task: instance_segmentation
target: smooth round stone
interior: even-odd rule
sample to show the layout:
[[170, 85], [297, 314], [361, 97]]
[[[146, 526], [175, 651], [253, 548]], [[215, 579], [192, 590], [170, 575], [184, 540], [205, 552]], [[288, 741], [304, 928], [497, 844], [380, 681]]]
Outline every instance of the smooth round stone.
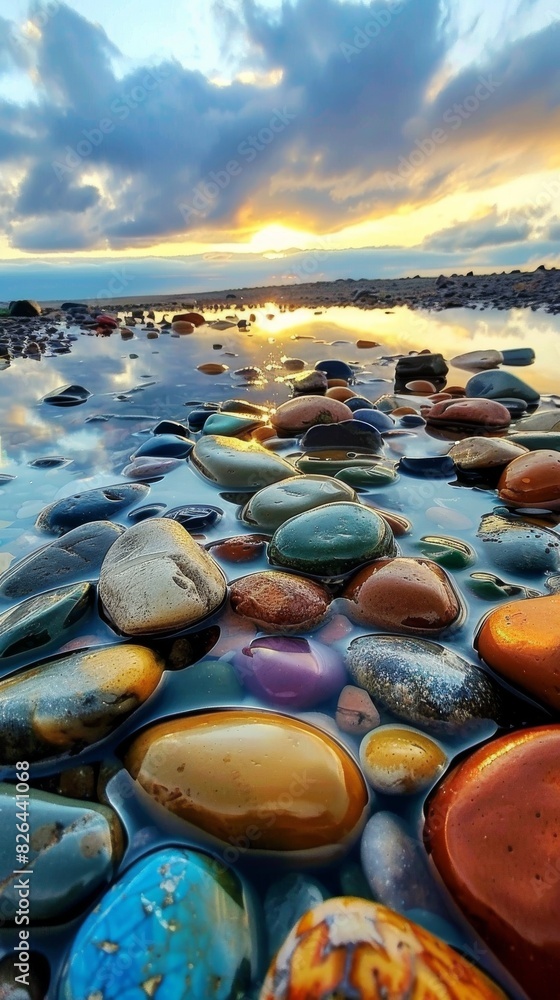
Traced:
[[293, 517], [278, 528], [269, 545], [269, 559], [274, 564], [318, 576], [329, 578], [346, 574], [363, 563], [395, 554], [396, 550], [393, 534], [387, 523], [371, 510], [354, 502], [329, 504]]
[[498, 369], [497, 370], [482, 372], [469, 379], [466, 385], [466, 397], [475, 398], [501, 399], [505, 398], [519, 399], [529, 406], [537, 406], [540, 400], [540, 395], [526, 383], [509, 372]]
[[233, 414], [249, 415], [259, 417], [261, 421], [265, 421], [268, 417], [269, 413], [269, 408], [246, 400], [230, 399], [223, 402], [220, 407], [221, 411]]
[[134, 740], [124, 760], [130, 773], [155, 801], [221, 844], [236, 845], [249, 853], [256, 851], [301, 855], [301, 860], [323, 862], [342, 856], [362, 830], [368, 803], [367, 789], [359, 768], [347, 751], [326, 733], [294, 718], [251, 709], [233, 709], [178, 718], [150, 727]]
[[481, 553], [496, 567], [519, 575], [523, 574], [540, 575], [548, 571], [557, 571], [560, 567], [560, 540], [558, 535], [553, 531], [535, 526], [515, 517], [505, 517], [495, 513], [483, 516], [476, 537], [482, 541]]
[[519, 420], [527, 410], [527, 404], [521, 399], [505, 397], [499, 397], [497, 401], [501, 403], [509, 412], [512, 420]]
[[159, 478], [178, 468], [182, 463], [182, 459], [143, 456], [135, 458], [123, 468], [121, 475], [134, 479]]
[[189, 666], [185, 679], [185, 684], [181, 694], [186, 697], [189, 708], [208, 708], [221, 705], [229, 707], [233, 704], [240, 703], [244, 697], [244, 691], [231, 664], [227, 661], [207, 657]]
[[333, 449], [342, 449], [365, 454], [379, 455], [383, 453], [383, 444], [381, 436], [377, 429], [357, 419], [353, 419], [334, 424], [313, 426], [306, 432], [301, 441], [301, 448], [305, 451], [315, 451], [322, 448]]
[[550, 510], [560, 510], [560, 455], [557, 451], [544, 450], [532, 452], [516, 459], [507, 466], [498, 482], [498, 497], [510, 507], [535, 508]]
[[241, 1000], [249, 994], [254, 961], [249, 906], [244, 887], [238, 876], [222, 862], [191, 848], [167, 847], [137, 861], [107, 893], [80, 927], [72, 945], [62, 975], [59, 991], [60, 1000], [81, 1000], [155, 997], [159, 1000]]
[[254, 622], [263, 630], [277, 631], [306, 630], [317, 628], [325, 619], [331, 603], [331, 597], [327, 590], [316, 582], [293, 574], [274, 571], [265, 571], [247, 576], [233, 582], [230, 589], [230, 605], [237, 614]]
[[525, 366], [533, 364], [536, 356], [534, 350], [530, 348], [518, 348], [514, 349], [509, 349], [502, 352], [503, 364], [510, 366]]
[[182, 335], [189, 334], [193, 333], [195, 328], [193, 324], [187, 321], [183, 320], [178, 320], [173, 322], [171, 326], [173, 332]]
[[90, 391], [79, 385], [73, 385], [64, 386], [53, 390], [43, 397], [41, 401], [47, 404], [61, 407], [78, 405], [86, 402], [88, 398], [92, 395]]
[[280, 405], [271, 418], [272, 425], [279, 434], [288, 435], [303, 433], [316, 424], [329, 424], [352, 419], [352, 411], [342, 402], [321, 396], [310, 395], [294, 398]]
[[228, 539], [208, 545], [207, 549], [213, 556], [228, 562], [239, 564], [254, 561], [264, 554], [266, 546], [269, 540], [268, 536], [255, 534], [248, 534], [244, 535], [233, 536]]
[[427, 808], [425, 839], [437, 869], [459, 907], [532, 1000], [557, 996], [560, 971], [560, 926], [557, 918], [560, 905], [560, 845], [557, 833], [560, 822], [560, 784], [557, 767], [560, 750], [560, 726], [549, 726], [518, 731], [493, 741], [475, 751], [444, 779]]
[[424, 418], [417, 414], [406, 414], [400, 418], [400, 423], [401, 427], [408, 428], [418, 427], [425, 426], [426, 422]]
[[270, 956], [276, 954], [292, 927], [308, 910], [325, 901], [331, 895], [321, 883], [307, 875], [296, 873], [292, 873], [272, 884], [267, 891], [264, 902], [264, 913], [267, 926], [269, 951]]
[[481, 427], [491, 431], [504, 429], [508, 427], [511, 421], [511, 415], [506, 407], [492, 399], [471, 398], [467, 399], [452, 399], [435, 403], [431, 408], [422, 411], [429, 426], [440, 426], [453, 428], [466, 429]]
[[[32, 926], [53, 922], [64, 922], [87, 906], [93, 896], [111, 880], [124, 852], [124, 831], [116, 813], [107, 806], [84, 802], [30, 789], [26, 821], [29, 825], [29, 841], [28, 866], [32, 871], [28, 913]], [[18, 809], [15, 786], [2, 783], [0, 787], [0, 906], [4, 922], [15, 923], [20, 899], [18, 888], [19, 876], [14, 873], [15, 826]]]
[[337, 399], [345, 403], [350, 399], [356, 397], [354, 391], [349, 388], [345, 380], [329, 380], [328, 382], [329, 386], [325, 394], [327, 398]]
[[401, 631], [416, 634], [437, 634], [458, 622], [464, 616], [460, 598], [450, 578], [438, 564], [427, 559], [397, 557], [390, 559], [377, 559], [372, 565], [364, 567], [346, 586], [341, 596], [348, 602], [348, 614], [354, 620], [362, 624], [390, 631]]
[[326, 504], [356, 500], [356, 495], [353, 489], [334, 478], [325, 476], [296, 476], [262, 489], [251, 498], [242, 511], [242, 520], [247, 524], [257, 527], [261, 530], [272, 533], [287, 520], [294, 516]]
[[108, 550], [126, 529], [109, 521], [94, 521], [69, 531], [60, 538], [36, 550], [14, 564], [0, 576], [0, 596], [9, 599], [18, 599], [87, 577], [97, 577], [102, 562]]
[[217, 375], [222, 374], [229, 370], [228, 366], [222, 363], [213, 363], [204, 363], [198, 366], [197, 365], [197, 370], [204, 374], [209, 375]]
[[270, 966], [260, 994], [260, 1000], [300, 1000], [311, 998], [351, 998], [355, 1000], [440, 1000], [506, 1000], [506, 995], [482, 973], [441, 940], [404, 917], [376, 903], [356, 897], [341, 897], [328, 900], [306, 913], [293, 928]]
[[492, 349], [469, 352], [453, 357], [450, 362], [453, 367], [471, 370], [486, 370], [495, 368], [503, 363], [503, 353]]
[[91, 521], [111, 520], [129, 507], [145, 498], [150, 491], [150, 487], [144, 484], [120, 484], [113, 486], [100, 488], [76, 494], [54, 502], [43, 509], [37, 519], [36, 526], [38, 530], [57, 535], [62, 535], [72, 529]]
[[56, 640], [64, 641], [66, 632], [72, 629], [86, 614], [92, 608], [95, 597], [95, 588], [89, 583], [78, 583], [30, 598], [12, 609], [0, 615], [0, 660], [40, 648]]
[[396, 367], [395, 377], [397, 381], [407, 382], [412, 379], [421, 378], [429, 378], [433, 376], [441, 378], [448, 374], [448, 366], [445, 360], [440, 353], [422, 352], [418, 354], [413, 354], [399, 358]]
[[523, 431], [510, 434], [508, 440], [522, 447], [528, 451], [547, 450], [560, 451], [560, 432], [549, 432]]
[[362, 867], [369, 888], [378, 902], [404, 914], [419, 910], [429, 911], [432, 915], [445, 914], [441, 896], [428, 866], [426, 854], [421, 842], [411, 836], [404, 821], [393, 813], [381, 811], [375, 813], [367, 823], [361, 840], [360, 851]]
[[452, 459], [447, 456], [435, 456], [420, 458], [405, 456], [400, 460], [398, 467], [400, 471], [412, 476], [425, 479], [448, 479], [455, 475], [455, 467]]
[[252, 641], [250, 645], [237, 652], [232, 662], [239, 679], [248, 690], [266, 703], [291, 709], [305, 709], [312, 708], [338, 694], [344, 685], [347, 678], [343, 659], [338, 651], [315, 641], [298, 637], [282, 635], [259, 638]]
[[189, 312], [178, 314], [173, 317], [173, 323], [180, 322], [186, 322], [191, 324], [196, 327], [206, 324], [206, 319], [201, 313], [190, 311]]
[[145, 456], [163, 458], [186, 458], [193, 446], [193, 442], [188, 439], [178, 435], [170, 434], [158, 434], [151, 437], [144, 441], [131, 457], [138, 458]]
[[515, 441], [510, 438], [472, 437], [456, 443], [449, 451], [449, 456], [459, 470], [476, 471], [500, 468], [505, 466], [515, 459], [526, 453], [527, 449], [521, 446]]
[[353, 466], [337, 472], [335, 478], [355, 488], [362, 488], [376, 489], [391, 485], [399, 478], [398, 474], [394, 466], [380, 462], [374, 465], [366, 466]]
[[556, 408], [551, 410], [543, 410], [526, 417], [519, 424], [517, 428], [518, 432], [525, 431], [560, 432], [560, 415]]
[[376, 728], [372, 733], [365, 735], [360, 745], [360, 760], [364, 774], [370, 786], [379, 793], [389, 795], [411, 795], [424, 791], [433, 785], [443, 772], [447, 763], [447, 755], [441, 746], [432, 739], [415, 729], [402, 726], [387, 725]]
[[556, 615], [560, 615], [560, 595], [554, 594], [504, 605], [494, 610], [484, 619], [475, 639], [475, 646], [483, 661], [507, 681], [523, 690], [556, 711], [560, 710], [560, 687], [558, 683], [558, 627]]
[[354, 414], [361, 409], [373, 410], [374, 406], [373, 403], [363, 397], [359, 396], [353, 396], [345, 402], [348, 407]]
[[351, 685], [346, 685], [340, 694], [337, 705], [335, 721], [340, 730], [351, 735], [358, 736], [368, 732], [380, 725], [380, 716], [368, 693], [364, 690]]
[[298, 397], [310, 395], [319, 395], [324, 396], [328, 388], [328, 380], [326, 375], [322, 372], [311, 370], [304, 370], [289, 379], [293, 394]]
[[100, 573], [99, 592], [104, 611], [122, 634], [133, 636], [175, 631], [193, 625], [216, 610], [222, 604], [227, 592], [226, 581], [220, 568], [210, 555], [196, 543], [185, 529], [172, 519], [154, 518], [131, 527], [113, 546], [105, 558]]
[[360, 409], [354, 410], [354, 418], [362, 422], [369, 424], [381, 433], [395, 429], [395, 422], [388, 414], [384, 413], [380, 410], [368, 407], [365, 411]]
[[347, 381], [353, 379], [354, 373], [353, 369], [343, 361], [333, 359], [316, 362], [315, 371], [321, 371], [326, 375], [328, 379], [343, 379]]
[[209, 529], [219, 522], [223, 516], [223, 510], [216, 506], [192, 504], [170, 509], [163, 515], [166, 519], [170, 519], [176, 521], [184, 527], [188, 532], [197, 532]]
[[442, 734], [452, 734], [477, 728], [477, 720], [496, 720], [503, 713], [503, 700], [500, 687], [485, 673], [450, 650], [428, 640], [397, 636], [376, 634], [357, 638], [350, 643], [347, 655], [347, 668], [354, 682], [368, 691], [375, 703], [381, 705], [396, 716], [413, 725], [424, 727]]
[[188, 418], [188, 424], [189, 430], [196, 432], [201, 430], [211, 415], [215, 412], [217, 408], [209, 409], [195, 408], [190, 411]]
[[137, 508], [128, 514], [128, 520], [135, 524], [152, 517], [163, 516], [166, 509], [166, 503], [154, 503]]
[[192, 450], [190, 458], [194, 465], [204, 476], [220, 486], [235, 489], [257, 490], [269, 485], [297, 475], [297, 471], [291, 463], [269, 451], [256, 442], [246, 442], [236, 438], [209, 435], [199, 439]]
[[422, 395], [429, 395], [434, 393], [437, 391], [437, 387], [431, 382], [424, 380], [414, 380], [405, 384], [405, 389], [413, 394]]
[[234, 437], [248, 434], [253, 430], [262, 425], [263, 421], [259, 417], [238, 413], [221, 412], [216, 413], [212, 413], [205, 422], [201, 433], [206, 434], [229, 437]]
[[0, 682], [0, 764], [10, 765], [22, 760], [39, 761], [69, 753], [76, 753], [106, 737], [154, 692], [163, 674], [163, 662], [155, 653], [143, 646], [122, 645], [71, 654], [18, 673]]

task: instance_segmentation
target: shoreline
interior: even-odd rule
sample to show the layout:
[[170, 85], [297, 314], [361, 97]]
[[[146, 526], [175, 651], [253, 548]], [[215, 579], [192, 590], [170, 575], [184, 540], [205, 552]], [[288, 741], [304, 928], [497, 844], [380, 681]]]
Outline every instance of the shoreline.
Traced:
[[[441, 275], [437, 278], [416, 276], [396, 279], [339, 279], [335, 281], [233, 288], [207, 292], [191, 292], [94, 299], [67, 300], [124, 312], [134, 308], [158, 308], [164, 311], [174, 308], [196, 307], [219, 308], [259, 307], [272, 302], [283, 308], [320, 308], [332, 306], [353, 306], [365, 309], [390, 309], [402, 307], [440, 311], [455, 308], [492, 308], [500, 310], [519, 308], [544, 308], [552, 314], [560, 313], [560, 269], [541, 266], [532, 272], [516, 270], [508, 273], [482, 275], [466, 274]], [[44, 310], [61, 308], [62, 300], [42, 300]]]

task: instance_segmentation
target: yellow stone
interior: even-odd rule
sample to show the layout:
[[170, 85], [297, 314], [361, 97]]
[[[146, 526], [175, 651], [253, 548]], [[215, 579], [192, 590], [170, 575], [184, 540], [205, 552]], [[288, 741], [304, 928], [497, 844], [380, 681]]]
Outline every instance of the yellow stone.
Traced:
[[372, 788], [383, 794], [414, 794], [427, 788], [440, 776], [447, 763], [447, 756], [441, 746], [432, 739], [411, 727], [387, 725], [375, 729], [363, 738], [360, 748], [360, 758], [365, 775]]
[[325, 733], [297, 719], [259, 710], [235, 709], [187, 716], [150, 727], [134, 741], [124, 762], [134, 778], [161, 805], [214, 838], [231, 845], [237, 854], [250, 851], [296, 852], [323, 849], [321, 859], [343, 853], [359, 835], [366, 818], [368, 791], [359, 768], [345, 749]]

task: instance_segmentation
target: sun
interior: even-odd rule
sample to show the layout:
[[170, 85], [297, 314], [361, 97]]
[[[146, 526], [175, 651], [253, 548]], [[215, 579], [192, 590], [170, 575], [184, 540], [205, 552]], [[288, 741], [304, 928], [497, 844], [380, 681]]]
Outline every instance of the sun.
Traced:
[[304, 250], [313, 246], [316, 242], [316, 238], [312, 234], [285, 226], [281, 224], [270, 224], [253, 235], [248, 245], [248, 249], [260, 253], [284, 251], [290, 249], [299, 249]]

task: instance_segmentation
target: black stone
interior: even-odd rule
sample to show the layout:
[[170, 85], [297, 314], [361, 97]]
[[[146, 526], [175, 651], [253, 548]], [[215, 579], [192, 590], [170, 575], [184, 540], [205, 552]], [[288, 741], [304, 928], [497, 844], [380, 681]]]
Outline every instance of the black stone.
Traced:
[[72, 529], [89, 522], [110, 520], [131, 505], [145, 498], [149, 491], [149, 486], [139, 483], [128, 484], [124, 483], [75, 494], [54, 502], [42, 510], [37, 519], [36, 526], [38, 530], [61, 536]]
[[321, 449], [341, 449], [363, 453], [379, 455], [383, 453], [383, 442], [380, 433], [372, 426], [360, 420], [348, 420], [337, 423], [313, 426], [305, 433], [301, 441], [301, 447], [306, 451]]
[[169, 510], [163, 517], [172, 519], [180, 523], [188, 532], [197, 532], [211, 527], [217, 523], [223, 516], [223, 512], [220, 508], [209, 505], [186, 505]]

